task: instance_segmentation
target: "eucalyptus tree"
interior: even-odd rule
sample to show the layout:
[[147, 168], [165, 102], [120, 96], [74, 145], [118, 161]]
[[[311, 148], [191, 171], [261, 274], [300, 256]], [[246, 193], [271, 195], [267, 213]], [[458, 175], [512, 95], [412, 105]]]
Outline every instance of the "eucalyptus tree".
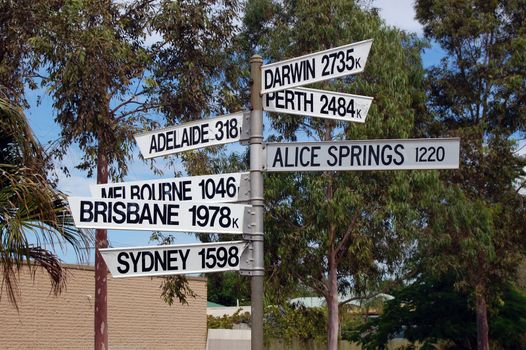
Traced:
[[[152, 9], [148, 1], [124, 2], [82, 0], [78, 1], [50, 1], [40, 2], [36, 10], [41, 19], [38, 32], [30, 39], [36, 58], [35, 68], [45, 72], [42, 82], [53, 99], [53, 107], [55, 111], [55, 122], [61, 127], [59, 146], [55, 153], [60, 157], [74, 144], [78, 145], [82, 153], [76, 167], [87, 171], [89, 177], [95, 172], [98, 183], [107, 183], [110, 177], [115, 180], [123, 177], [127, 171], [127, 160], [131, 158], [132, 137], [137, 128], [148, 122], [148, 113], [155, 107], [147, 96], [146, 74], [151, 58], [144, 44], [147, 25]], [[96, 230], [95, 245], [95, 349], [108, 348], [107, 296], [107, 268], [98, 250], [108, 246], [107, 230]]]
[[435, 135], [461, 136], [461, 166], [458, 172], [444, 172], [441, 177], [446, 188], [431, 208], [428, 231], [421, 242], [427, 264], [434, 272], [456, 271], [456, 287], [468, 290], [474, 301], [476, 313], [478, 349], [489, 349], [488, 306], [507, 282], [514, 279], [515, 272], [524, 250], [525, 211], [524, 200], [518, 188], [526, 161], [517, 154], [517, 139], [524, 138], [526, 117], [526, 67], [524, 60], [526, 37], [526, 9], [524, 1], [448, 1], [420, 0], [415, 3], [417, 18], [424, 26], [425, 35], [439, 44], [446, 54], [439, 64], [429, 69], [427, 80], [428, 107], [436, 123], [428, 130], [433, 130]]
[[[309, 287], [325, 298], [328, 308], [328, 349], [336, 349], [338, 340], [340, 294], [352, 292], [355, 297], [369, 297], [384, 273], [396, 274], [397, 263], [408, 248], [412, 230], [418, 227], [418, 214], [411, 205], [418, 193], [435, 173], [429, 172], [325, 172], [321, 174], [298, 173], [268, 176], [265, 183], [267, 212], [265, 227], [266, 261], [269, 289], [274, 291], [298, 284]], [[285, 1], [278, 3], [267, 1], [248, 1], [245, 22], [247, 30], [260, 27], [266, 34], [259, 37], [253, 32], [250, 37], [266, 59], [276, 61], [367, 39], [375, 39], [363, 74], [315, 85], [327, 90], [373, 96], [374, 100], [365, 124], [355, 124], [319, 119], [294, 117], [283, 115], [269, 115], [273, 128], [273, 140], [293, 140], [307, 137], [325, 141], [341, 139], [407, 138], [413, 133], [416, 112], [423, 109], [425, 96], [423, 92], [423, 70], [420, 60], [421, 42], [413, 36], [386, 26], [373, 10], [365, 10], [353, 1]]]
[[[131, 157], [133, 134], [142, 129], [150, 129], [164, 118], [169, 124], [205, 117], [209, 113], [232, 103], [226, 87], [218, 82], [224, 72], [221, 65], [229, 54], [228, 43], [235, 27], [232, 23], [237, 5], [237, 1], [162, 1], [140, 0], [130, 2], [81, 0], [43, 2], [38, 9], [44, 19], [41, 30], [30, 40], [37, 56], [42, 58], [38, 67], [48, 72], [42, 83], [47, 86], [54, 101], [55, 120], [61, 127], [60, 145], [57, 154], [62, 156], [72, 144], [77, 144], [83, 152], [77, 168], [88, 171], [88, 175], [96, 174], [98, 184], [122, 178], [127, 173], [127, 163]], [[106, 283], [107, 269], [97, 249], [108, 246], [106, 230], [96, 230], [95, 278], [96, 282], [95, 319], [95, 349], [107, 348], [107, 316]], [[181, 277], [167, 281], [163, 286], [164, 297], [170, 302], [174, 295], [184, 299], [186, 280]], [[149, 42], [158, 39], [154, 44]]]

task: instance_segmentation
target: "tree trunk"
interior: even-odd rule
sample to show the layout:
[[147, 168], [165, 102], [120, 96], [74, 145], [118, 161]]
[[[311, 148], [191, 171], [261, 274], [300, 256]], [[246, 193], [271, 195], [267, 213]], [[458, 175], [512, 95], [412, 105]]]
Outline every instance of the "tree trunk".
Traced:
[[336, 253], [333, 249], [329, 249], [329, 257], [328, 291], [327, 299], [328, 315], [328, 350], [338, 350], [338, 340], [339, 318], [339, 312], [338, 305], [339, 307], [337, 284], [337, 272]]
[[483, 288], [477, 287], [476, 294], [476, 310], [477, 332], [477, 350], [489, 350], [489, 331], [487, 315], [487, 307], [484, 290]]
[[[95, 293], [94, 338], [95, 350], [108, 350], [108, 342], [107, 303], [107, 281], [108, 269], [99, 251], [99, 248], [108, 248], [107, 234], [107, 230], [103, 230], [97, 229], [95, 240]], [[105, 152], [103, 130], [99, 135], [99, 140], [97, 164], [97, 184], [106, 184], [108, 181], [108, 161]]]

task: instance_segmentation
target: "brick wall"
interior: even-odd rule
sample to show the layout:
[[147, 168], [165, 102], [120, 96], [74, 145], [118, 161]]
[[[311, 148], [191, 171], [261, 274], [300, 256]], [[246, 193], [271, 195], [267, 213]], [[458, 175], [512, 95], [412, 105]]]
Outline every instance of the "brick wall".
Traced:
[[[68, 266], [67, 288], [57, 297], [50, 293], [50, 283], [46, 274], [40, 271], [36, 273], [34, 282], [25, 269], [20, 275], [21, 296], [19, 300], [19, 312], [11, 305], [4, 292], [0, 301], [0, 349], [93, 349], [94, 272], [92, 267]], [[198, 296], [194, 299], [189, 298], [189, 305], [181, 305], [177, 301], [170, 307], [160, 297], [160, 278], [143, 278], [114, 279], [108, 274], [108, 319], [109, 346], [110, 350], [129, 349], [204, 349], [206, 342], [206, 280], [201, 278], [189, 278], [190, 286]]]

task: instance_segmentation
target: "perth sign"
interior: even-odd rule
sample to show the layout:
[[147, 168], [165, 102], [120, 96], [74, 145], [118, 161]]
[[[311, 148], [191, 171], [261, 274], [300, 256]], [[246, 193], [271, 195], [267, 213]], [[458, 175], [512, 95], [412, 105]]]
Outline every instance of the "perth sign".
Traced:
[[235, 202], [248, 201], [250, 198], [250, 179], [248, 171], [247, 173], [236, 173], [164, 179], [115, 183], [90, 186], [91, 195], [95, 198], [104, 198], [138, 200], [150, 200], [174, 202], [187, 202], [191, 201], [200, 202]]
[[248, 112], [238, 112], [229, 115], [187, 123], [182, 125], [161, 129], [135, 135], [135, 139], [142, 155], [146, 159], [155, 157], [168, 155], [209, 146], [220, 145], [248, 139], [249, 133]]
[[189, 274], [240, 270], [241, 255], [246, 246], [246, 242], [240, 241], [211, 243], [141, 247], [115, 248], [99, 249], [113, 277], [117, 278], [128, 277], [155, 276], [166, 275]]
[[303, 88], [293, 88], [274, 92], [268, 93], [263, 96], [263, 109], [268, 112], [275, 112], [331, 119], [364, 123], [373, 98], [364, 96], [355, 95], [319, 90]]
[[267, 144], [266, 170], [271, 172], [288, 171], [326, 171], [381, 170], [437, 169], [454, 169], [459, 167], [459, 147], [460, 141], [457, 137], [447, 139], [419, 139], [347, 141], [315, 142], [271, 143]]
[[239, 233], [243, 232], [245, 212], [249, 207], [241, 204], [218, 204], [156, 201], [113, 199], [103, 199], [80, 197], [69, 197], [68, 200], [76, 227], [81, 228], [106, 229], [170, 231], [183, 232]]

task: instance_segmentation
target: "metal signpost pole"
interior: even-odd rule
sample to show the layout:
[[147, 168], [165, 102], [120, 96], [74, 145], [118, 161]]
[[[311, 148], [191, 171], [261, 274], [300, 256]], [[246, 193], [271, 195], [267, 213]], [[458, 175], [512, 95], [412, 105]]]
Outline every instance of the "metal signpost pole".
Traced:
[[251, 201], [253, 212], [253, 223], [250, 238], [252, 245], [253, 269], [251, 279], [251, 313], [252, 317], [251, 340], [251, 350], [263, 350], [263, 283], [264, 279], [263, 234], [264, 205], [263, 186], [263, 174], [262, 172], [264, 164], [263, 157], [263, 118], [261, 88], [261, 67], [263, 62], [262, 57], [258, 55], [253, 55], [250, 60], [251, 70], [251, 117], [250, 119], [251, 131], [249, 142], [250, 146], [250, 173]]

